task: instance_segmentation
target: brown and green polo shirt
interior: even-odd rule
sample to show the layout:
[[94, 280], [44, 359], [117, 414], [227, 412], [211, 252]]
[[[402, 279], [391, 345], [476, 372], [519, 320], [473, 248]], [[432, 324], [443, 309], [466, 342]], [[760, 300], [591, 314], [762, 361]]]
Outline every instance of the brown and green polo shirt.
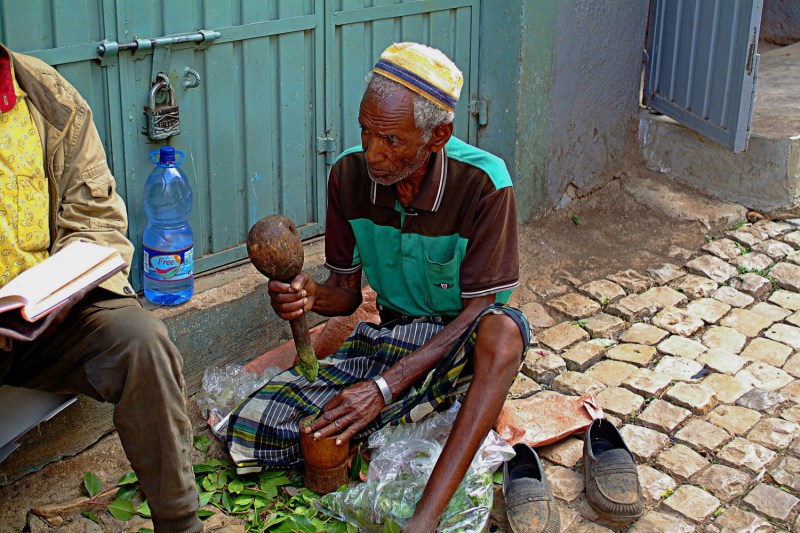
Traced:
[[497, 294], [497, 301], [507, 303], [513, 289], [519, 286], [517, 211], [511, 180], [503, 160], [452, 137], [442, 151], [435, 154], [428, 174], [411, 204], [404, 207], [399, 203], [395, 187], [379, 185], [370, 179], [362, 148], [352, 148], [341, 154], [334, 164], [329, 177], [326, 237], [326, 267], [335, 273], [350, 274], [363, 269], [372, 288], [376, 291], [378, 303], [406, 316], [455, 316], [462, 311], [461, 299]]

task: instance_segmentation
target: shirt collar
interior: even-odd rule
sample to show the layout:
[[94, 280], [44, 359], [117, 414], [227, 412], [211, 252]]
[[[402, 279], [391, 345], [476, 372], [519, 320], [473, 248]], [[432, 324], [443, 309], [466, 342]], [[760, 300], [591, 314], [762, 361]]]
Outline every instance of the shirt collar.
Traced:
[[16, 103], [17, 99], [21, 92], [15, 81], [13, 61], [9, 52], [4, 47], [0, 46], [0, 113], [5, 113], [13, 109]]
[[[419, 191], [408, 207], [427, 211], [436, 212], [441, 205], [447, 178], [447, 159], [446, 147], [433, 154], [431, 164], [427, 176], [423, 181]], [[374, 205], [395, 208], [397, 197], [396, 189], [393, 185], [389, 186], [379, 185], [372, 181], [370, 195], [371, 200]]]

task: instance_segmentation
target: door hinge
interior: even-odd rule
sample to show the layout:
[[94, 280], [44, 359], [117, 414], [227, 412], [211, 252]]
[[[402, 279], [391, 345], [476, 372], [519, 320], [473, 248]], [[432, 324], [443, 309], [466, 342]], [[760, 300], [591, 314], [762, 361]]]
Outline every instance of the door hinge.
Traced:
[[484, 100], [471, 100], [469, 106], [469, 111], [471, 115], [477, 116], [477, 123], [479, 128], [484, 127], [488, 124], [488, 103]]
[[317, 137], [317, 152], [321, 154], [325, 154], [325, 161], [326, 165], [332, 165], [335, 160], [335, 154], [336, 146], [334, 138], [324, 137]]

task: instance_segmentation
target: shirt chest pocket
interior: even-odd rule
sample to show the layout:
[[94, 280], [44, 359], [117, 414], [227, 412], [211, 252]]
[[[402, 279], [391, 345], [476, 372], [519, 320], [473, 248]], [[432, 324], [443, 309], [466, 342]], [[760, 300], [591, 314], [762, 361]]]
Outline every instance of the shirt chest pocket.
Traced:
[[48, 217], [49, 213], [49, 196], [46, 179], [42, 176], [17, 175], [18, 196], [17, 243], [20, 250], [29, 252], [47, 250], [50, 244]]
[[444, 263], [432, 261], [426, 252], [425, 259], [425, 277], [427, 288], [426, 294], [428, 306], [432, 309], [435, 315], [456, 314], [461, 310], [460, 288], [459, 284], [460, 252], [456, 250], [452, 259]]

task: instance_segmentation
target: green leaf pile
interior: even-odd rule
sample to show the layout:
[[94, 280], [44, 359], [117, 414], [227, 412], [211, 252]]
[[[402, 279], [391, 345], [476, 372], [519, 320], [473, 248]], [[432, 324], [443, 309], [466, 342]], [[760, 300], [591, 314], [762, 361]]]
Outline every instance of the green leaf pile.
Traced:
[[[204, 521], [219, 512], [245, 520], [246, 533], [291, 533], [302, 532], [357, 533], [356, 527], [324, 515], [316, 510], [313, 503], [320, 497], [304, 487], [302, 475], [291, 471], [268, 471], [256, 475], [238, 476], [233, 463], [208, 456], [204, 462], [193, 466], [200, 502], [199, 517]], [[122, 476], [116, 484], [105, 489], [97, 476], [90, 472], [84, 475], [84, 486], [89, 496], [85, 503], [91, 505], [92, 510], [83, 512], [84, 516], [102, 526], [102, 518], [96, 514], [104, 507], [116, 519], [126, 521], [138, 515], [148, 519], [152, 515], [147, 500], [136, 507], [134, 502], [139, 486], [137, 475], [131, 472]], [[358, 453], [354, 462], [353, 474], [357, 477], [359, 473], [368, 471], [368, 462]], [[194, 447], [206, 453], [210, 448], [210, 440], [203, 436], [195, 436], [193, 440]], [[153, 533], [143, 527], [138, 533]], [[218, 509], [210, 511], [209, 506]], [[393, 528], [386, 531], [400, 531]], [[113, 493], [113, 500], [108, 501]]]
[[[245, 520], [247, 533], [283, 533], [308, 532], [357, 533], [355, 527], [318, 513], [313, 504], [319, 496], [304, 488], [302, 476], [296, 473], [292, 474], [286, 471], [267, 471], [256, 475], [238, 476], [231, 462], [208, 457], [204, 463], [193, 466], [202, 507], [212, 506], [227, 514]], [[206, 519], [214, 514], [209, 511], [202, 511], [199, 516]]]

